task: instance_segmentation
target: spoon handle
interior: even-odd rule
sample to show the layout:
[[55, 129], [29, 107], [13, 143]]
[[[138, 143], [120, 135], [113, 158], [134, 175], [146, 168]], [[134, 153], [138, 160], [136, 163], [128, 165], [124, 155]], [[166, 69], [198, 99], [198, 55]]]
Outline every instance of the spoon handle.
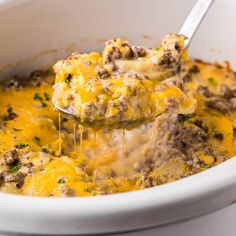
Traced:
[[198, 28], [202, 20], [206, 14], [210, 7], [214, 1], [215, 0], [197, 0], [197, 1], [187, 18], [181, 28], [179, 32], [179, 34], [182, 34], [188, 37], [188, 38], [185, 42], [185, 47], [188, 48], [190, 43]]

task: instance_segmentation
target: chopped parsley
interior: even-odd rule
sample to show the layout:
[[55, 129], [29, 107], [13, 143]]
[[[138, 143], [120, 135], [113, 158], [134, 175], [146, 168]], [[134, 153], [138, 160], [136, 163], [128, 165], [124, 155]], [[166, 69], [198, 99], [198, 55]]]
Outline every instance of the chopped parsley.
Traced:
[[180, 114], [179, 117], [179, 121], [180, 123], [184, 123], [186, 121], [190, 120], [192, 117], [192, 115], [190, 115]]
[[154, 49], [158, 51], [161, 49], [161, 46], [160, 46], [156, 48]]
[[29, 144], [25, 144], [21, 143], [22, 144], [17, 144], [13, 146], [18, 149], [22, 149], [28, 146], [29, 146]]
[[212, 77], [210, 77], [207, 79], [209, 83], [213, 86], [216, 86], [218, 84], [216, 80]]
[[85, 192], [89, 192], [89, 188], [88, 187], [84, 189]]
[[68, 74], [65, 79], [64, 82], [68, 84], [71, 82], [72, 76], [71, 74]]
[[15, 131], [21, 131], [21, 129], [15, 128], [12, 129]]
[[36, 143], [39, 144], [40, 140], [40, 138], [36, 136], [34, 136], [32, 140]]
[[41, 105], [43, 108], [47, 107], [47, 104], [44, 102], [42, 102]]
[[44, 98], [41, 96], [40, 95], [37, 91], [34, 95], [33, 99], [36, 101], [40, 101], [41, 103], [41, 107], [45, 108], [46, 106], [47, 108], [47, 104], [43, 101], [48, 101], [49, 99], [49, 95], [46, 93], [42, 94], [44, 95]]
[[65, 180], [62, 178], [60, 179], [59, 179], [57, 183], [60, 184], [65, 184]]
[[207, 163], [201, 160], [199, 160], [198, 163], [200, 166], [200, 167], [204, 168], [208, 168], [209, 166]]
[[41, 152], [48, 153], [48, 149], [46, 147], [42, 147]]
[[40, 94], [36, 92], [36, 94], [35, 92], [33, 99], [34, 97], [34, 100], [42, 101], [44, 99], [39, 95]]
[[16, 165], [15, 165], [11, 167], [10, 171], [13, 173], [17, 172], [19, 170], [20, 166]]
[[50, 98], [48, 94], [49, 93], [44, 92], [43, 95], [44, 93], [44, 98], [46, 101], [50, 100]]

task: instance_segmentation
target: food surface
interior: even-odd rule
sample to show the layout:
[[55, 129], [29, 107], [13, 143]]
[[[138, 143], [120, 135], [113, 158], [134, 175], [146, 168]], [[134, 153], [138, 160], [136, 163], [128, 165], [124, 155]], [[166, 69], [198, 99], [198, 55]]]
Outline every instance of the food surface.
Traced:
[[218, 164], [230, 158], [236, 154], [235, 138], [236, 134], [236, 76], [227, 63], [223, 66], [216, 64], [209, 64], [197, 60], [185, 62], [180, 75], [185, 84], [186, 90], [192, 93], [197, 102], [195, 112], [191, 114], [163, 114], [157, 117], [155, 121], [130, 131], [118, 130], [113, 131], [103, 130], [95, 131], [78, 125], [73, 121], [59, 116], [58, 112], [54, 111], [51, 101], [53, 90], [54, 76], [48, 72], [36, 71], [27, 79], [14, 77], [0, 86], [0, 191], [35, 196], [44, 196], [51, 197], [58, 196], [73, 197], [92, 196], [137, 190], [164, 184], [200, 172]]
[[131, 129], [143, 123], [152, 121], [160, 114], [166, 112], [186, 114], [193, 113], [195, 106], [195, 101], [189, 97], [184, 89], [183, 81], [179, 74], [182, 63], [187, 57], [184, 47], [184, 35], [179, 35], [169, 34], [163, 40], [159, 48], [155, 49], [150, 49], [142, 47], [130, 46], [127, 42], [120, 39], [116, 39], [108, 41], [102, 55], [94, 52], [89, 54], [85, 54], [75, 53], [65, 60], [57, 62], [54, 68], [56, 75], [56, 81], [54, 87], [53, 101], [55, 106], [63, 109], [74, 115], [81, 124], [91, 127], [95, 130], [102, 128], [122, 128]]

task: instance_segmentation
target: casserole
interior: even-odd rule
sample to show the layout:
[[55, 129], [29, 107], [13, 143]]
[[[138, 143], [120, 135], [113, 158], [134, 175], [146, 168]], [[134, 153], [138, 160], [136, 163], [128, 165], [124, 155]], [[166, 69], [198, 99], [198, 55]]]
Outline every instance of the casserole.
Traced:
[[[123, 4], [113, 1], [100, 1], [96, 4], [92, 1], [72, 1], [68, 4], [63, 1], [22, 1], [16, 5], [13, 1], [4, 1], [0, 9], [1, 35], [0, 41], [2, 46], [0, 62], [1, 72], [1, 78], [7, 77], [16, 73], [23, 74], [39, 68], [47, 68], [56, 61], [78, 48], [82, 51], [97, 50], [101, 49], [104, 39], [119, 36], [127, 37], [138, 44], [152, 45], [160, 40], [164, 34], [171, 31], [176, 32], [193, 4], [191, 1], [186, 1], [181, 13], [174, 10], [180, 8], [169, 0], [164, 4], [160, 1], [149, 1], [149, 5], [144, 1], [140, 1], [133, 15], [134, 21], [130, 21], [130, 14], [134, 1], [122, 1]], [[0, 230], [9, 232], [57, 234], [84, 234], [126, 231], [141, 228], [145, 228], [170, 223], [200, 215], [223, 207], [233, 202], [236, 190], [232, 187], [236, 184], [234, 167], [235, 159], [231, 159], [223, 164], [191, 177], [155, 188], [134, 192], [109, 196], [100, 196], [92, 198], [74, 199], [59, 199], [35, 198], [1, 194]], [[212, 61], [216, 59], [220, 61], [227, 59], [233, 62], [235, 61], [233, 50], [235, 46], [233, 40], [226, 43], [225, 39], [222, 35], [215, 40], [219, 31], [227, 30], [223, 26], [231, 23], [226, 18], [224, 23], [220, 22], [214, 30], [213, 26], [217, 20], [216, 13], [224, 4], [224, 11], [233, 15], [234, 1], [228, 1], [227, 5], [219, 0], [211, 10], [205, 24], [201, 28], [198, 35], [193, 43], [190, 55]], [[172, 20], [168, 20], [155, 27], [155, 17], [168, 19], [173, 14]], [[146, 16], [148, 11], [149, 18], [139, 17], [141, 13]], [[77, 27], [71, 27], [73, 22], [78, 22]], [[69, 13], [70, 17], [60, 17]], [[111, 11], [111, 9], [120, 9], [120, 11]], [[92, 17], [88, 19], [88, 11]], [[215, 51], [211, 48], [223, 49]], [[90, 8], [93, 2], [95, 8]], [[137, 24], [136, 20], [140, 20], [140, 24]], [[168, 9], [168, 12], [161, 9]], [[100, 11], [96, 10], [100, 6]], [[102, 14], [103, 10], [106, 14]]]

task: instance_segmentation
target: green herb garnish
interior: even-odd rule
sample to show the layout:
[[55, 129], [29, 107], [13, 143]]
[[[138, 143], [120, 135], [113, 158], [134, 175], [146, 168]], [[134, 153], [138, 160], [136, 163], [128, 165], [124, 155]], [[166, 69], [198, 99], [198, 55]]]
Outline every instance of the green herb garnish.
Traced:
[[84, 189], [85, 192], [89, 192], [89, 188], [88, 187]]
[[32, 140], [36, 143], [39, 144], [40, 140], [40, 138], [36, 136], [34, 136]]
[[33, 99], [34, 97], [34, 100], [42, 101], [44, 99], [38, 94], [40, 93], [35, 93]]
[[49, 94], [45, 92], [44, 93], [44, 98], [46, 101], [50, 100]]
[[205, 168], [209, 167], [209, 165], [203, 161], [201, 160], [199, 160], [198, 163], [200, 166], [200, 167]]
[[29, 146], [29, 144], [25, 144], [21, 143], [21, 144], [14, 145], [14, 147], [18, 149], [22, 149], [28, 146]]
[[41, 151], [45, 153], [48, 153], [48, 149], [46, 147], [42, 147]]
[[15, 128], [12, 129], [15, 131], [21, 131], [21, 129]]
[[191, 115], [187, 115], [181, 114], [180, 113], [179, 118], [180, 123], [184, 123], [184, 122], [189, 120], [193, 117]]
[[47, 107], [47, 104], [44, 102], [42, 102], [41, 105], [43, 108]]
[[15, 165], [11, 167], [10, 171], [13, 173], [18, 171], [20, 167], [17, 165]]
[[72, 76], [71, 74], [68, 74], [65, 79], [64, 82], [68, 84], [71, 82]]
[[158, 51], [161, 49], [161, 46], [160, 46], [156, 48], [154, 49]]
[[218, 84], [216, 80], [212, 77], [210, 77], [207, 79], [209, 83], [213, 86], [216, 86]]
[[43, 101], [45, 100], [46, 101], [50, 100], [49, 99], [49, 95], [46, 93], [44, 93], [44, 100], [43, 98], [43, 97], [38, 94], [40, 93], [35, 93], [33, 99], [34, 97], [34, 100], [42, 102], [41, 103], [41, 107], [44, 107], [42, 108], [47, 107], [47, 104]]
[[63, 179], [58, 179], [60, 180], [56, 183], [61, 184], [65, 184], [65, 180], [62, 178]]

